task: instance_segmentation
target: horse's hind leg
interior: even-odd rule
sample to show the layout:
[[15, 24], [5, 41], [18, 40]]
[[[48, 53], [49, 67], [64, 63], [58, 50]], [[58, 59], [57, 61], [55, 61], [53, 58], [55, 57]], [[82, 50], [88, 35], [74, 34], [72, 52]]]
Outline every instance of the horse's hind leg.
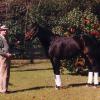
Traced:
[[55, 77], [55, 81], [56, 87], [58, 90], [61, 86], [61, 82], [60, 69], [60, 59], [56, 58], [55, 58], [51, 59], [51, 60], [53, 67], [53, 69]]

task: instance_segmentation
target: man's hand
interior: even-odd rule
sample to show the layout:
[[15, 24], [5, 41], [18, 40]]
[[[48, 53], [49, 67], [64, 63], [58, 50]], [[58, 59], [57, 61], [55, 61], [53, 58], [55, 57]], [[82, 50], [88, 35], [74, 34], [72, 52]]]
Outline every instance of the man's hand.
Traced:
[[8, 58], [10, 58], [12, 55], [13, 54], [7, 53], [4, 55]]

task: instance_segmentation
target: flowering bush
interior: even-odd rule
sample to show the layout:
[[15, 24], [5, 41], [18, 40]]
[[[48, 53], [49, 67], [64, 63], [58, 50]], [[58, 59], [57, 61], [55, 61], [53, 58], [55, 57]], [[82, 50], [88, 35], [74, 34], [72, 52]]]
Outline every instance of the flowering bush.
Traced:
[[[93, 35], [100, 38], [100, 24], [98, 20], [96, 15], [94, 15], [91, 11], [91, 9], [87, 9], [83, 12], [78, 8], [74, 8], [73, 10], [68, 13], [66, 17], [66, 21], [69, 25], [69, 27], [73, 27], [74, 25], [76, 28], [80, 27], [80, 29], [86, 33], [91, 34], [89, 35]], [[72, 30], [71, 28], [69, 29]]]

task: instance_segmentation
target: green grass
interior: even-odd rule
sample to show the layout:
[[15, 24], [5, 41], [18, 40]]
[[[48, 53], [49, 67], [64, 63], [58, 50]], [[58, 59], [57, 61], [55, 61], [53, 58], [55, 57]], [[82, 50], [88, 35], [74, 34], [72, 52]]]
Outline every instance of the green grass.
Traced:
[[61, 76], [63, 85], [66, 88], [59, 90], [55, 90], [54, 85], [54, 77], [51, 64], [48, 60], [37, 60], [33, 63], [35, 64], [28, 64], [28, 60], [27, 62], [21, 61], [12, 61], [11, 74], [9, 88], [10, 92], [11, 91], [13, 92], [9, 94], [0, 94], [0, 100], [100, 100], [100, 88], [95, 89], [93, 88], [87, 88], [85, 85], [85, 84], [87, 80], [87, 76], [73, 75], [69, 74], [65, 69], [65, 74]]

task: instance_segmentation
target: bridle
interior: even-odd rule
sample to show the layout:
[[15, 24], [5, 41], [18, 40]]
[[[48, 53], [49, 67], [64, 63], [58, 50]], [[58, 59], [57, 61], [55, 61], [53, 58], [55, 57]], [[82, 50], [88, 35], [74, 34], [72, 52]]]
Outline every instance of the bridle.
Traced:
[[31, 40], [35, 37], [38, 32], [38, 28], [39, 27], [35, 26], [34, 27], [25, 33], [25, 40]]

